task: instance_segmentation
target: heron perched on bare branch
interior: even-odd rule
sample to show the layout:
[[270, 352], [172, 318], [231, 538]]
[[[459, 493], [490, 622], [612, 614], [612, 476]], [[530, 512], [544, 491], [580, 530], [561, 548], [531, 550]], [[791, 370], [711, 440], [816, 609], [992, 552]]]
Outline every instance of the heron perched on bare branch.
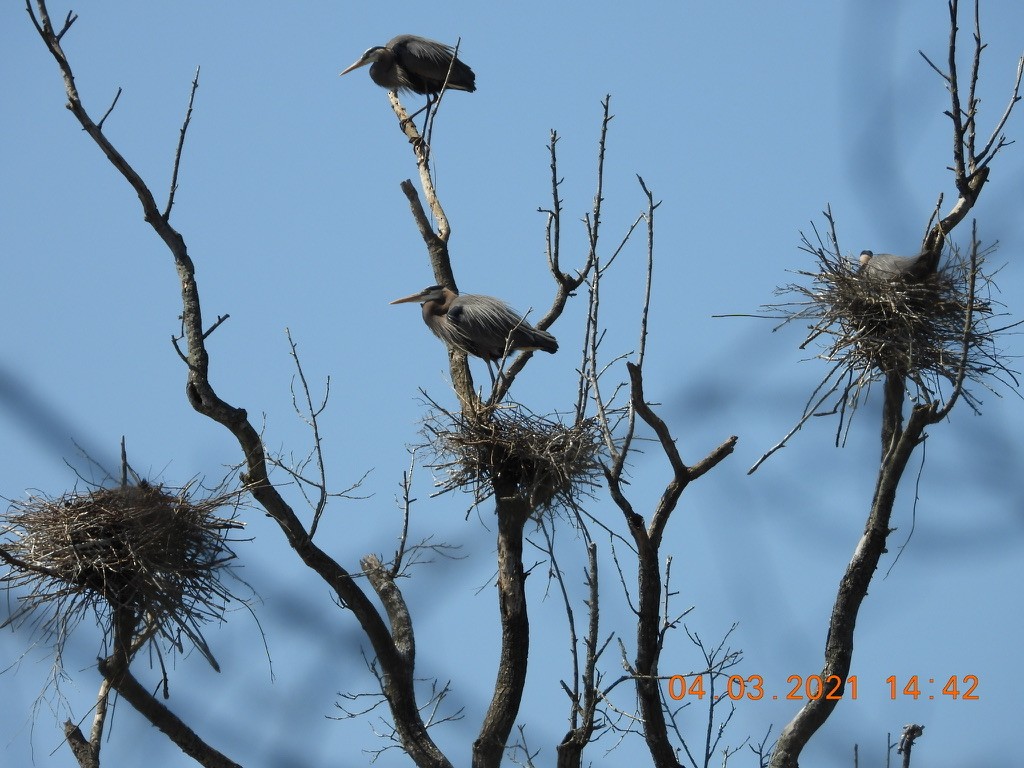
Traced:
[[558, 343], [551, 334], [535, 328], [501, 300], [486, 295], [460, 294], [446, 287], [433, 285], [415, 294], [392, 301], [391, 304], [418, 302], [422, 305], [422, 318], [433, 333], [448, 345], [485, 360], [490, 371], [490, 363], [501, 360], [513, 351], [540, 350], [550, 353], [557, 352]]
[[923, 252], [911, 257], [899, 256], [891, 254], [875, 254], [870, 250], [863, 250], [860, 255], [859, 260], [862, 272], [872, 277], [884, 280], [892, 280], [898, 278], [914, 281], [923, 279], [937, 270], [938, 254]]
[[408, 90], [431, 98], [445, 88], [470, 92], [475, 91], [475, 75], [471, 68], [457, 58], [453, 48], [442, 43], [418, 36], [405, 34], [394, 37], [386, 45], [371, 47], [353, 64], [339, 74], [343, 75], [369, 64], [369, 74], [374, 83], [389, 90], [399, 91]]

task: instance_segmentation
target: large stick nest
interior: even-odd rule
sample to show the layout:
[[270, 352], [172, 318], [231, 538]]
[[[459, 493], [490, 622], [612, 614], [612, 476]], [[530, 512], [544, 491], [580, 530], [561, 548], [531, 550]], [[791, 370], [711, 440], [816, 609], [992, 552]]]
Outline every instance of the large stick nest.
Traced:
[[443, 491], [462, 489], [471, 492], [477, 504], [492, 496], [496, 484], [503, 489], [514, 488], [535, 510], [548, 510], [556, 506], [575, 508], [581, 496], [590, 494], [601, 473], [600, 457], [605, 447], [595, 418], [580, 419], [568, 424], [555, 417], [540, 416], [515, 403], [494, 406], [473, 414], [453, 413], [435, 405], [435, 409], [425, 424], [424, 433], [437, 460], [429, 466], [445, 474], [437, 483]]
[[[21, 604], [5, 624], [30, 618], [59, 644], [80, 620], [92, 611], [110, 643], [113, 639], [114, 622], [129, 619], [133, 637], [121, 639], [136, 650], [147, 640], [159, 634], [180, 651], [184, 635], [216, 666], [199, 629], [203, 622], [223, 619], [227, 603], [235, 598], [222, 583], [222, 571], [235, 558], [229, 533], [244, 527], [235, 517], [240, 493], [215, 493], [204, 498], [193, 493], [193, 486], [173, 490], [142, 482], [137, 485], [69, 493], [56, 498], [37, 496], [11, 502], [7, 511], [0, 515], [0, 557], [10, 567], [0, 578], [10, 588], [18, 588]], [[224, 507], [230, 508], [227, 518], [216, 514]]]
[[[986, 253], [976, 251], [969, 259], [952, 247], [939, 271], [921, 280], [880, 278], [857, 268], [854, 263], [830, 249], [804, 248], [818, 257], [818, 272], [797, 271], [809, 279], [809, 284], [791, 283], [777, 292], [796, 296], [796, 300], [770, 307], [783, 312], [784, 321], [807, 320], [810, 324], [801, 349], [820, 339], [825, 345], [819, 356], [835, 365], [817, 392], [839, 390], [840, 407], [856, 407], [860, 394], [875, 381], [893, 375], [906, 379], [914, 397], [925, 402], [942, 400], [955, 386], [976, 411], [981, 403], [964, 385], [973, 382], [992, 390], [996, 380], [1016, 386], [1016, 373], [1007, 368], [994, 340], [1001, 328], [991, 328], [990, 321], [1002, 305], [993, 299], [994, 283], [982, 270]], [[837, 382], [829, 388], [829, 378]]]

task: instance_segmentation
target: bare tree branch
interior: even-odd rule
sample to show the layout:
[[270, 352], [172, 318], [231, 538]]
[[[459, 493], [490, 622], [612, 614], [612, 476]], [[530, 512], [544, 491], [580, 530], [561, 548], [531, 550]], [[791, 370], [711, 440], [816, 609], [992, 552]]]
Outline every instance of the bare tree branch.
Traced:
[[[556, 152], [557, 134], [552, 131], [549, 145], [553, 206], [549, 213], [548, 255], [549, 269], [556, 284], [556, 293], [549, 311], [534, 325], [541, 330], [546, 330], [560, 317], [570, 296], [587, 278], [595, 262], [601, 205], [603, 201], [603, 170], [608, 128], [613, 117], [610, 113], [610, 96], [606, 96], [602, 102], [603, 114], [598, 146], [597, 189], [593, 203], [592, 222], [588, 218], [588, 233], [590, 237], [590, 247], [586, 261], [573, 277], [562, 271], [560, 264], [559, 241], [561, 202], [558, 195], [560, 181], [558, 177]], [[499, 379], [488, 400], [489, 405], [500, 402], [507, 393], [513, 382], [532, 356], [533, 352], [527, 351], [519, 353]]]
[[101, 118], [97, 124], [98, 127], [101, 131], [106, 120], [114, 110], [123, 90], [119, 87], [110, 106]]
[[90, 732], [90, 743], [95, 754], [98, 756], [102, 740], [104, 726], [107, 714], [111, 687], [109, 679], [102, 679], [97, 696], [96, 712], [94, 716], [93, 725]]
[[[320, 519], [326, 508], [328, 498], [326, 470], [322, 448], [322, 439], [319, 426], [319, 416], [326, 408], [330, 393], [330, 377], [326, 379], [323, 397], [318, 405], [314, 406], [308, 382], [302, 367], [296, 344], [291, 335], [290, 329], [285, 328], [290, 350], [290, 354], [293, 359], [305, 401], [305, 412], [301, 409], [297, 402], [293, 382], [292, 391], [293, 406], [298, 414], [303, 417], [313, 434], [313, 450], [317, 479], [312, 484], [318, 493], [314, 505], [314, 514], [309, 530], [310, 540], [314, 537]], [[298, 475], [293, 475], [302, 480]]]
[[950, 30], [947, 54], [948, 71], [943, 72], [922, 52], [918, 52], [925, 60], [947, 83], [951, 106], [945, 113], [951, 120], [953, 128], [953, 169], [955, 184], [960, 196], [949, 213], [932, 228], [924, 240], [922, 251], [937, 265], [947, 236], [968, 214], [975, 204], [988, 177], [992, 158], [1008, 143], [1002, 132], [1014, 105], [1020, 100], [1019, 90], [1024, 69], [1024, 56], [1019, 60], [1016, 78], [1009, 102], [1003, 114], [996, 124], [991, 137], [979, 154], [976, 150], [975, 139], [978, 106], [981, 102], [975, 95], [980, 74], [981, 54], [985, 46], [981, 38], [979, 0], [974, 1], [974, 51], [968, 87], [968, 102], [965, 110], [962, 101], [957, 59], [958, 0], [949, 0]]
[[[577, 656], [575, 630], [571, 634], [572, 653], [574, 660], [574, 686], [572, 691], [567, 689], [571, 702], [570, 728], [557, 747], [557, 768], [579, 768], [582, 764], [583, 751], [592, 739], [597, 724], [596, 720], [598, 697], [596, 666], [601, 654], [608, 641], [599, 648], [599, 599], [597, 545], [591, 541], [587, 546], [588, 560], [585, 578], [589, 593], [587, 604], [589, 615], [588, 629], [585, 641], [586, 652], [581, 684]], [[566, 609], [571, 621], [571, 610], [566, 597]]]
[[[191, 88], [186, 114], [179, 132], [179, 139], [175, 153], [172, 175], [167, 203], [163, 215], [163, 219], [169, 219], [178, 185], [178, 177], [181, 159], [187, 130], [191, 120], [195, 97], [199, 84], [200, 67], [197, 67]], [[210, 328], [210, 333], [216, 327]]]
[[64, 723], [65, 738], [80, 768], [100, 768], [98, 754], [92, 743], [86, 740], [79, 727], [73, 721], [69, 720]]
[[[447, 287], [457, 292], [458, 288], [451, 268], [446, 239], [442, 239], [433, 229], [422, 207], [418, 195], [410, 180], [405, 180], [400, 185], [409, 202], [412, 214], [426, 246], [437, 284]], [[464, 410], [472, 412], [478, 408], [479, 399], [475, 392], [466, 354], [453, 348], [449, 348], [450, 369], [453, 386]], [[439, 209], [440, 205], [433, 193], [432, 184], [430, 193]], [[429, 182], [429, 168], [425, 171], [421, 169], [421, 179], [424, 172]], [[423, 159], [423, 168], [427, 162]]]
[[525, 587], [526, 575], [523, 566], [523, 530], [532, 510], [514, 486], [510, 487], [499, 476], [494, 483], [498, 529], [498, 570], [497, 585], [502, 633], [500, 654], [493, 695], [472, 750], [472, 764], [474, 768], [498, 768], [520, 707], [528, 669], [529, 625]]
[[655, 432], [672, 469], [672, 476], [665, 489], [649, 524], [631, 506], [623, 493], [621, 482], [622, 462], [605, 471], [612, 497], [623, 513], [628, 528], [634, 539], [638, 555], [638, 597], [637, 652], [635, 664], [636, 685], [644, 726], [644, 735], [655, 765], [660, 767], [677, 765], [674, 749], [669, 741], [659, 682], [658, 664], [662, 642], [660, 626], [662, 587], [659, 559], [659, 548], [666, 525], [686, 485], [715, 466], [733, 451], [737, 438], [731, 437], [691, 469], [682, 462], [668, 428], [644, 400], [642, 370], [632, 363], [627, 363], [631, 384], [631, 404], [638, 414]]
[[389, 99], [399, 121], [400, 127], [409, 139], [413, 147], [419, 172], [421, 185], [437, 225], [437, 238], [446, 245], [451, 235], [451, 229], [446, 215], [438, 199], [431, 174], [429, 163], [429, 146], [419, 134], [414, 124], [401, 104], [395, 91], [389, 91]]
[[[597, 370], [597, 323], [599, 287], [602, 270], [596, 267], [591, 278], [591, 318], [588, 324], [588, 342], [587, 362], [590, 388], [613, 460], [604, 470], [611, 497], [622, 512], [637, 552], [636, 660], [626, 666], [635, 682], [645, 740], [655, 765], [660, 767], [678, 765], [673, 745], [669, 739], [659, 680], [658, 665], [667, 620], [662, 617], [663, 591], [659, 558], [659, 549], [663, 533], [683, 491], [689, 482], [713, 467], [733, 450], [737, 438], [730, 438], [692, 470], [682, 460], [667, 426], [648, 404], [644, 396], [642, 366], [628, 361], [626, 365], [630, 380], [629, 415], [617, 450], [608, 417], [609, 410], [598, 385], [600, 374]], [[634, 414], [653, 429], [671, 468], [671, 476], [648, 524], [627, 499], [623, 490], [623, 473], [635, 427]], [[648, 280], [653, 269], [653, 233], [648, 231]], [[648, 216], [653, 218], [653, 195], [643, 186], [648, 202]], [[651, 300], [647, 292], [641, 316], [646, 317]], [[591, 227], [591, 244], [595, 245], [595, 229]]]
[[[149, 187], [92, 120], [80, 100], [70, 64], [53, 29], [44, 0], [37, 0], [38, 19], [27, 0], [26, 6], [43, 41], [55, 59], [64, 79], [69, 108], [84, 129], [135, 191], [142, 205], [145, 219], [167, 246], [173, 256], [182, 291], [184, 333], [187, 344], [188, 375], [185, 395], [195, 410], [227, 428], [237, 439], [248, 467], [241, 479], [256, 500], [278, 524], [292, 547], [305, 564], [329, 584], [343, 605], [351, 610], [370, 641], [387, 674], [385, 691], [405, 749], [417, 765], [448, 766], [448, 762], [427, 733], [416, 704], [413, 670], [397, 647], [376, 608], [347, 571], [312, 542], [300, 520], [270, 481], [267, 472], [267, 460], [259, 434], [249, 421], [245, 410], [231, 405], [218, 396], [209, 379], [209, 357], [205, 345], [201, 307], [194, 266], [183, 238], [159, 211]], [[151, 706], [132, 686], [133, 681], [126, 667], [117, 669], [112, 682], [120, 694], [133, 705]]]
[[[926, 396], [930, 391], [911, 367], [893, 366], [883, 370], [884, 396], [881, 429], [881, 464], [865, 531], [840, 583], [829, 626], [822, 676], [846, 681], [851, 666], [855, 621], [871, 580], [886, 546], [897, 488], [912, 452], [925, 438], [924, 428], [945, 418], [964, 391], [963, 384], [971, 368], [970, 351], [976, 340], [974, 313], [976, 308], [975, 289], [979, 260], [976, 226], [972, 238], [966, 302], [962, 308], [963, 330], [959, 361], [950, 377], [952, 392], [941, 408], [935, 396], [928, 396], [912, 408], [904, 425], [908, 381], [913, 381]], [[974, 3], [974, 47], [965, 107], [957, 63], [958, 0], [949, 0], [950, 29], [945, 73], [922, 52], [923, 59], [946, 81], [951, 107], [946, 113], [953, 125], [953, 169], [959, 197], [948, 214], [931, 226], [921, 251], [937, 266], [947, 235], [972, 209], [988, 177], [991, 159], [1006, 142], [1001, 132], [1013, 106], [1019, 99], [1018, 93], [1024, 58], [1021, 62], [1009, 105], [982, 153], [976, 152], [977, 88], [980, 75], [981, 54], [985, 46], [981, 37], [979, 2]], [[796, 768], [802, 748], [833, 711], [838, 699], [824, 698], [807, 702], [783, 730], [771, 759], [772, 768]], [[959, 302], [954, 300], [950, 307], [960, 310]]]
[[207, 768], [236, 768], [239, 765], [208, 745], [186, 724], [153, 696], [132, 676], [126, 665], [117, 660], [115, 655], [99, 662], [99, 670], [122, 698], [166, 735], [188, 755]]
[[[852, 661], [854, 630], [859, 609], [883, 553], [890, 530], [889, 524], [898, 484], [914, 448], [923, 440], [925, 427], [931, 423], [936, 409], [934, 403], [914, 407], [904, 429], [901, 416], [904, 391], [898, 378], [893, 376], [887, 381], [882, 430], [884, 455], [865, 531], [842, 578], [831, 617], [825, 649], [825, 661], [821, 673], [822, 679], [838, 679], [842, 681], [839, 696], [844, 692]], [[823, 697], [817, 700], [809, 700], [782, 732], [772, 758], [771, 766], [795, 768], [802, 749], [835, 708], [839, 698]]]

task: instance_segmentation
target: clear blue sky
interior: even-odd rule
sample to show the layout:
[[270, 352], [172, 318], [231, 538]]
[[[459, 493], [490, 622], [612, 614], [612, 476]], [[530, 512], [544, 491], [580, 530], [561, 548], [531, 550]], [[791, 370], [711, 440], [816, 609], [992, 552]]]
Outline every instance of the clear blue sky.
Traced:
[[[303, 454], [310, 437], [292, 411], [286, 327], [291, 329], [312, 382], [331, 376], [331, 406], [322, 423], [332, 483], [342, 489], [370, 469], [365, 500], [333, 503], [317, 537], [351, 570], [365, 552], [392, 552], [401, 521], [394, 499], [424, 412], [418, 388], [450, 403], [444, 351], [411, 308], [387, 304], [434, 281], [398, 183], [416, 171], [385, 96], [364, 73], [336, 77], [368, 47], [405, 31], [454, 42], [477, 73], [478, 93], [447, 96], [435, 130], [436, 181], [454, 230], [450, 245], [459, 286], [541, 312], [553, 293], [543, 258], [543, 206], [549, 205], [548, 135], [559, 131], [566, 257], [583, 260], [586, 239], [577, 221], [591, 206], [601, 97], [611, 93], [614, 114], [606, 173], [605, 241], [610, 244], [643, 206], [637, 172], [659, 198], [656, 277], [646, 391], [671, 425], [685, 460], [695, 461], [732, 433], [741, 437], [735, 455], [685, 493], [666, 540], [688, 626], [709, 643], [739, 621], [730, 644], [747, 652], [738, 674], [763, 676], [772, 693], [784, 693], [786, 677], [818, 672], [836, 583], [861, 532], [877, 464], [877, 393], [857, 416], [845, 449], [832, 448], [834, 421], [813, 422], [752, 478], [744, 471], [792, 425], [826, 366], [797, 349], [804, 329], [711, 315], [753, 312], [810, 263], [797, 235], [831, 203], [844, 251], [914, 252], [939, 193], [953, 198], [947, 94], [916, 51], [944, 60], [948, 26], [944, 2], [897, 3], [421, 4], [114, 2], [75, 6], [82, 16], [64, 40], [86, 105], [97, 118], [124, 88], [105, 130], [159, 196], [165, 196], [180, 123], [197, 64], [203, 70], [172, 220], [190, 244], [207, 318], [232, 316], [210, 339], [212, 382], [224, 398], [247, 409], [271, 448]], [[193, 412], [184, 396], [185, 371], [169, 342], [181, 309], [171, 256], [143, 221], [136, 197], [66, 112], [61, 78], [19, 2], [0, 7], [0, 93], [6, 116], [0, 159], [0, 238], [7, 266], [0, 296], [7, 334], [0, 369], [1, 495], [59, 494], [77, 481], [67, 462], [87, 472], [71, 441], [111, 468], [123, 434], [135, 468], [170, 485], [222, 474], [240, 455], [228, 433]], [[914, 757], [934, 768], [1002, 763], [1017, 750], [1022, 634], [1024, 404], [1014, 392], [984, 393], [981, 419], [962, 406], [931, 430], [913, 520], [916, 464], [901, 486], [891, 547], [860, 614], [853, 670], [860, 680], [859, 701], [844, 701], [804, 755], [807, 765], [849, 766], [857, 742], [863, 764], [881, 764], [886, 736], [912, 721], [928, 726]], [[362, 750], [379, 747], [368, 721], [328, 721], [339, 691], [370, 690], [353, 619], [333, 606], [326, 588], [293, 561], [276, 526], [253, 510], [240, 573], [264, 599], [256, 606], [273, 660], [274, 683], [255, 623], [243, 610], [207, 637], [224, 670], [217, 676], [195, 654], [173, 664], [169, 706], [244, 765], [364, 765]], [[430, 498], [430, 471], [417, 469], [414, 533], [461, 545], [465, 559], [422, 568], [405, 587], [415, 615], [421, 675], [450, 680], [467, 717], [437, 738], [457, 764], [465, 762], [492, 684], [497, 642], [493, 588], [484, 587], [494, 568], [490, 510], [464, 518], [468, 498]], [[72, 766], [47, 703], [30, 719], [50, 661], [25, 633], [6, 630], [0, 644], [0, 746], [9, 765]], [[561, 601], [544, 598], [543, 566], [529, 582], [534, 611], [532, 663], [521, 721], [546, 765], [564, 731], [567, 706], [556, 680], [568, 673]], [[1024, 238], [1024, 146], [1005, 149], [975, 211], [984, 240], [1000, 240], [1002, 301], [1020, 318]], [[985, 6], [981, 134], [1001, 115], [1024, 44], [1024, 5], [991, 1]], [[553, 327], [564, 352], [536, 357], [516, 384], [515, 396], [538, 412], [570, 407], [582, 321], [578, 306]], [[104, 752], [110, 765], [190, 765], [176, 749], [122, 704]], [[644, 252], [639, 240], [625, 253], [607, 302], [610, 352], [633, 348]], [[98, 639], [85, 626], [67, 648], [65, 693], [75, 718], [86, 717], [96, 694]], [[978, 675], [980, 702], [889, 700], [885, 677]], [[743, 702], [726, 737], [733, 744], [790, 720], [792, 703]], [[649, 510], [667, 476], [656, 450], [636, 457], [631, 493], [638, 508]], [[661, 670], [684, 673], [701, 663], [682, 632], [670, 639]], [[622, 765], [643, 746], [637, 741], [605, 756], [606, 738], [588, 753], [594, 765]], [[887, 578], [882, 577], [914, 524], [914, 536]], [[1010, 137], [1024, 138], [1024, 112], [1009, 124]], [[1024, 354], [1019, 336], [1003, 340], [1008, 355]], [[610, 607], [618, 603], [614, 578], [603, 586]], [[690, 713], [694, 739], [704, 726], [701, 713]], [[392, 751], [378, 765], [408, 764]], [[602, 498], [597, 515], [619, 514]]]

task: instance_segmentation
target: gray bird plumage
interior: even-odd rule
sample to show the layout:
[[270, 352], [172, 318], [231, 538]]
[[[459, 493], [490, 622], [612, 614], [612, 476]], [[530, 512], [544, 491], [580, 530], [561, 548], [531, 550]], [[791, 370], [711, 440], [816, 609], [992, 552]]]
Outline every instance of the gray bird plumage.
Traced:
[[890, 254], [875, 254], [870, 250], [863, 250], [860, 255], [859, 260], [861, 267], [861, 272], [878, 279], [891, 280], [901, 278], [905, 280], [921, 280], [937, 270], [937, 260], [927, 253], [923, 252], [915, 256], [907, 257]]
[[435, 95], [442, 91], [447, 77], [447, 89], [475, 92], [475, 75], [471, 68], [456, 57], [454, 49], [442, 43], [414, 35], [398, 35], [385, 45], [369, 48], [357, 61], [340, 73], [341, 76], [370, 63], [369, 74], [374, 83], [390, 90], [408, 90], [423, 95]]
[[433, 333], [449, 345], [490, 362], [501, 360], [507, 352], [519, 350], [542, 350], [549, 353], [557, 352], [558, 344], [551, 334], [535, 328], [501, 300], [486, 295], [460, 294], [445, 287], [434, 285], [412, 295], [392, 301], [391, 304], [421, 302], [423, 320]]

